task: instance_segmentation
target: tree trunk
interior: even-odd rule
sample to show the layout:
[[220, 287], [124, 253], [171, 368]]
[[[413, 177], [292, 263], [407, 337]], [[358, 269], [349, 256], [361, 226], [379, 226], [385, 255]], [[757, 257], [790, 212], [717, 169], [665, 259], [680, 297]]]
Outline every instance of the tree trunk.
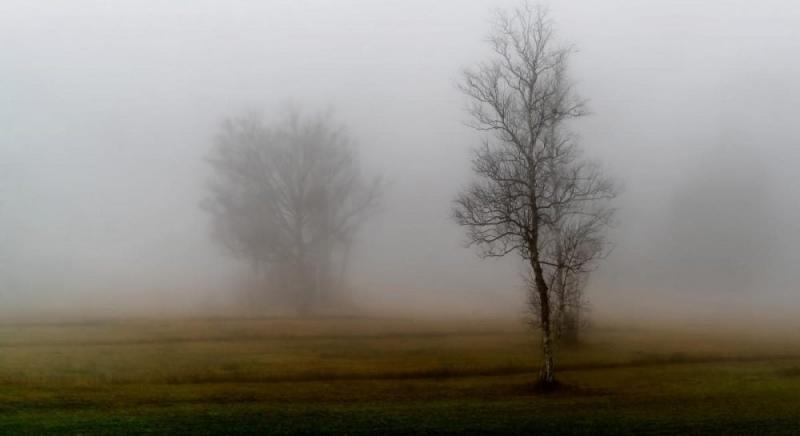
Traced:
[[545, 287], [544, 293], [537, 284], [539, 294], [541, 311], [540, 315], [542, 336], [543, 366], [540, 376], [540, 382], [544, 387], [551, 386], [555, 383], [554, 368], [554, 363], [552, 345], [552, 336], [550, 319], [549, 296]]
[[347, 277], [350, 255], [352, 244], [350, 241], [346, 241], [343, 247], [341, 260], [338, 275], [336, 279], [336, 292], [344, 292], [346, 286], [345, 283], [345, 278]]
[[551, 325], [549, 293], [547, 285], [544, 279], [541, 265], [538, 260], [538, 250], [534, 249], [532, 258], [530, 262], [533, 270], [536, 288], [539, 300], [539, 318], [542, 337], [543, 366], [540, 375], [539, 383], [544, 388], [552, 387], [555, 383]]
[[310, 315], [313, 305], [313, 285], [312, 280], [309, 280], [307, 267], [302, 260], [298, 260], [294, 267], [295, 269], [294, 273], [295, 277], [294, 284], [294, 296], [296, 299], [297, 315], [303, 317]]
[[579, 330], [580, 326], [579, 313], [579, 308], [571, 308], [567, 307], [562, 321], [563, 325], [561, 328], [561, 334], [559, 338], [560, 343], [567, 345], [577, 345], [579, 341]]

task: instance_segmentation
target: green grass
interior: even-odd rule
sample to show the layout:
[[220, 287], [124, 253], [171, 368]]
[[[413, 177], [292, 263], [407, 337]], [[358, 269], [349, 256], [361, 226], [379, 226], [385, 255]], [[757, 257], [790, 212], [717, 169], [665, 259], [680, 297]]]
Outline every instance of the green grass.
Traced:
[[432, 434], [455, 433], [513, 434], [796, 434], [800, 427], [800, 343], [791, 332], [760, 331], [748, 333], [704, 326], [677, 328], [595, 327], [581, 347], [559, 350], [559, 377], [567, 388], [554, 394], [537, 394], [531, 388], [538, 360], [537, 339], [522, 323], [502, 320], [473, 322], [354, 318], [322, 319], [235, 319], [129, 320], [66, 324], [0, 325], [0, 434], [253, 434]]

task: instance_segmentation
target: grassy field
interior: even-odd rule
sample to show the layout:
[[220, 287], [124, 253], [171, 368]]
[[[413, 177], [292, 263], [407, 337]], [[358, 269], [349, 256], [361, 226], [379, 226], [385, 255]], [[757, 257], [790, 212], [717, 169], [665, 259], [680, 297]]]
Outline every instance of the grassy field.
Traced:
[[536, 374], [536, 337], [516, 321], [415, 321], [399, 319], [333, 318], [325, 319], [244, 319], [118, 320], [76, 323], [0, 325], [0, 434], [254, 434], [431, 434], [454, 433], [510, 434], [793, 434], [800, 432], [800, 342], [792, 331], [743, 332], [705, 326], [674, 328], [595, 326], [581, 347], [559, 350], [560, 379], [568, 386], [558, 393], [540, 394], [530, 389]]

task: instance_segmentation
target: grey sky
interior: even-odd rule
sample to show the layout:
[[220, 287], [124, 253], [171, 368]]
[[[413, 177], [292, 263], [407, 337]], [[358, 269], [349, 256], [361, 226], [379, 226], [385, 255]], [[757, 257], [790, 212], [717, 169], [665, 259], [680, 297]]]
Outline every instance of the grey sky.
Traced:
[[[451, 198], [469, 176], [469, 151], [480, 137], [464, 126], [463, 98], [454, 87], [461, 69], [482, 59], [491, 8], [516, 4], [508, 1], [286, 1], [269, 1], [1, 2], [0, 9], [0, 205], [3, 305], [67, 296], [150, 295], [197, 290], [198, 295], [217, 292], [241, 271], [208, 237], [207, 220], [198, 206], [207, 176], [203, 160], [220, 119], [257, 106], [268, 114], [290, 101], [308, 109], [332, 107], [358, 140], [367, 171], [383, 174], [390, 182], [382, 214], [362, 234], [354, 280], [360, 293], [401, 305], [408, 300], [434, 302], [463, 297], [479, 307], [486, 301], [510, 308], [520, 299], [515, 262], [482, 261], [462, 246], [463, 234], [448, 218]], [[679, 255], [663, 248], [671, 232], [700, 232], [687, 240], [703, 239], [703, 227], [680, 226], [687, 220], [729, 223], [704, 201], [684, 214], [680, 198], [697, 184], [728, 192], [727, 184], [704, 183], [709, 174], [726, 174], [738, 180], [757, 177], [765, 187], [759, 199], [725, 211], [746, 214], [745, 227], [756, 224], [769, 242], [764, 255], [754, 260], [737, 244], [724, 250], [742, 251], [731, 263], [755, 261], [755, 286], [775, 304], [800, 303], [791, 289], [797, 275], [800, 210], [794, 198], [800, 188], [795, 172], [800, 160], [794, 111], [798, 102], [800, 8], [789, 1], [574, 1], [550, 2], [560, 37], [576, 45], [572, 73], [593, 114], [575, 125], [589, 154], [603, 162], [624, 185], [613, 253], [593, 279], [589, 296], [600, 311], [634, 295], [669, 294], [691, 302], [697, 293], [726, 292], [725, 286], [699, 281], [674, 281], [659, 273]]]

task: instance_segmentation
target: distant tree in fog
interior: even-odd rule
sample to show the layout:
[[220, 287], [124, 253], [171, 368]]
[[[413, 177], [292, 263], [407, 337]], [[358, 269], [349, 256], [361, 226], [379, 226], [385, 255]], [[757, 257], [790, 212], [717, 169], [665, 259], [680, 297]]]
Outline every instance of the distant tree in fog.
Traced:
[[227, 119], [222, 126], [208, 161], [215, 172], [205, 207], [212, 215], [215, 235], [232, 254], [251, 262], [255, 270], [265, 275], [271, 287], [290, 295], [299, 313], [308, 313], [316, 305], [331, 298], [333, 293], [341, 287], [354, 235], [376, 205], [379, 192], [379, 181], [368, 181], [362, 176], [354, 144], [344, 128], [335, 125], [329, 115], [307, 115], [291, 112], [274, 125], [267, 125], [262, 118], [254, 114]]
[[530, 275], [528, 294], [536, 325], [542, 333], [543, 366], [539, 381], [545, 387], [554, 385], [554, 327], [568, 318], [579, 306], [581, 289], [588, 273], [604, 252], [605, 240], [603, 236], [612, 214], [607, 202], [616, 195], [614, 187], [597, 166], [584, 160], [574, 139], [567, 131], [564, 123], [585, 114], [584, 103], [575, 96], [567, 76], [567, 60], [572, 50], [555, 45], [553, 25], [542, 8], [525, 4], [509, 12], [499, 12], [489, 39], [493, 53], [489, 61], [465, 72], [459, 87], [469, 99], [469, 111], [474, 129], [487, 133], [483, 145], [474, 152], [473, 169], [477, 178], [456, 197], [453, 214], [456, 221], [467, 228], [469, 242], [479, 247], [482, 256], [493, 257], [516, 253], [526, 260]]
[[[552, 296], [553, 329], [555, 337], [563, 344], [574, 344], [578, 342], [579, 331], [582, 325], [582, 317], [587, 305], [583, 291], [590, 272], [595, 268], [597, 263], [606, 253], [605, 231], [614, 210], [598, 204], [591, 205], [582, 204], [577, 208], [563, 210], [559, 204], [553, 207], [554, 224], [547, 226], [546, 231], [552, 238], [549, 244], [545, 244], [544, 259], [548, 287]], [[596, 173], [597, 169], [581, 168], [579, 164], [572, 167], [573, 175], [568, 176], [566, 180], [575, 180], [583, 174]], [[535, 317], [540, 311], [537, 298], [529, 301]], [[606, 194], [614, 194], [612, 188], [608, 187]], [[556, 186], [557, 191], [564, 187]], [[597, 185], [589, 189], [598, 189]]]

